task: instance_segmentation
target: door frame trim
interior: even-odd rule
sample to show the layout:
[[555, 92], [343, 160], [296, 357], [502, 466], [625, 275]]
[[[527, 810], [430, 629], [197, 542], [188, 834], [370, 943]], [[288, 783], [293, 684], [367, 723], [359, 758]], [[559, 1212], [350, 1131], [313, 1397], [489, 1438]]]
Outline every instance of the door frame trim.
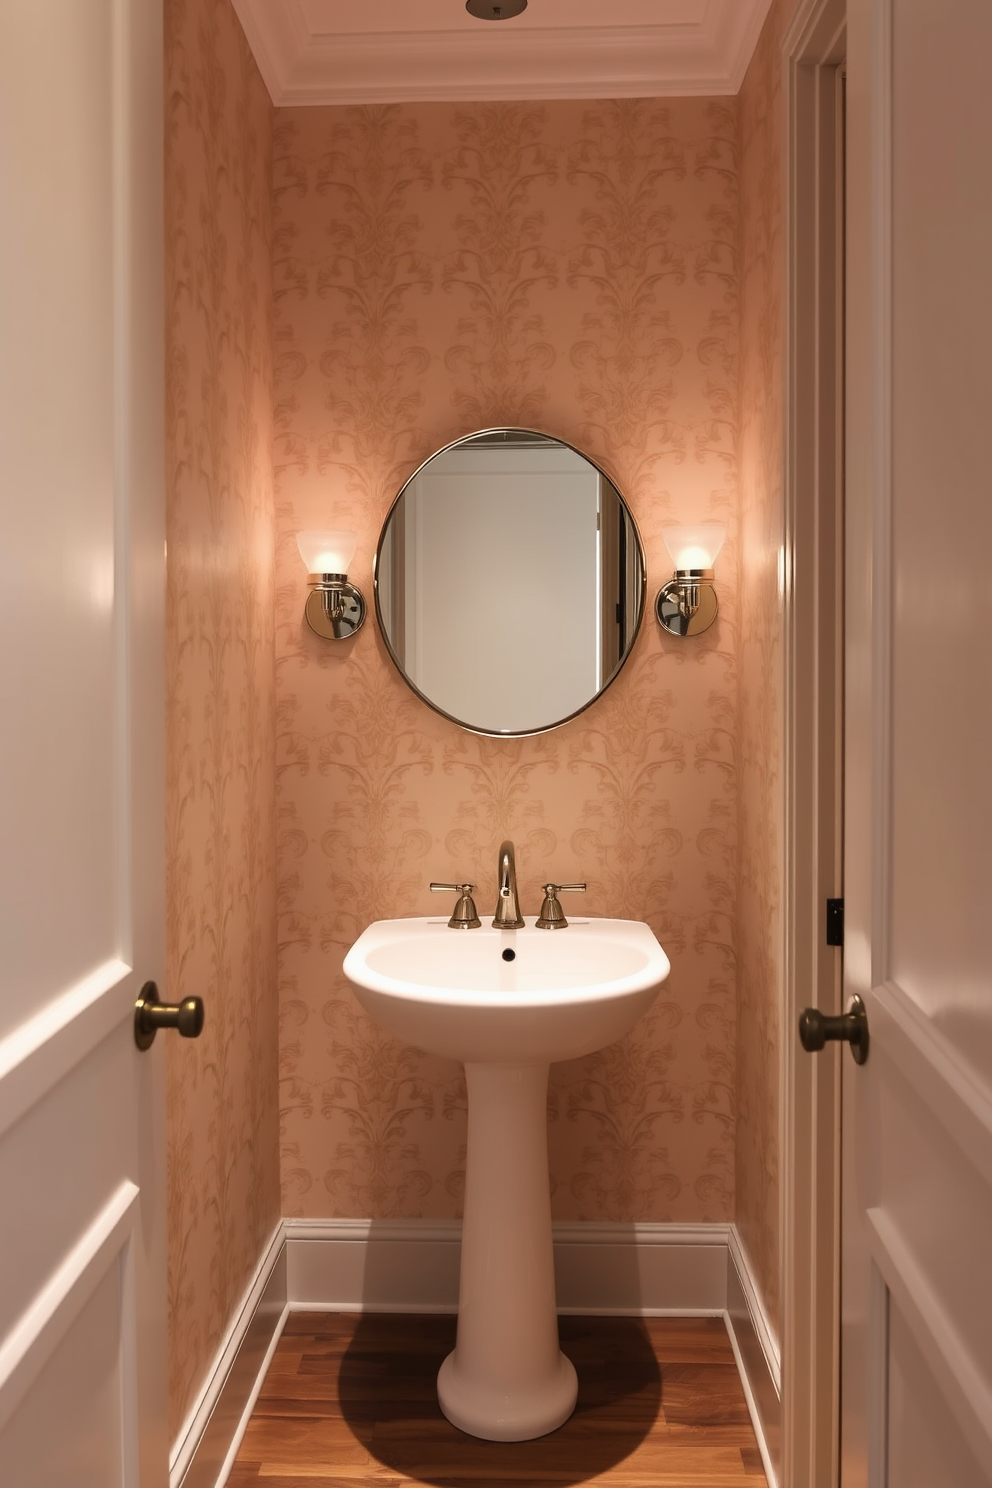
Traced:
[[839, 1012], [841, 999], [840, 956], [824, 943], [824, 900], [842, 893], [842, 605], [838, 605], [843, 567], [842, 237], [843, 165], [838, 146], [838, 68], [846, 56], [846, 0], [802, 0], [782, 43], [787, 124], [785, 242], [787, 352], [785, 390], [785, 896], [785, 979], [782, 1047], [783, 1441], [783, 1484], [797, 1488], [837, 1482], [839, 1452], [839, 1054], [834, 1048], [813, 1059], [800, 1050], [795, 1030], [800, 1009], [809, 1002]]

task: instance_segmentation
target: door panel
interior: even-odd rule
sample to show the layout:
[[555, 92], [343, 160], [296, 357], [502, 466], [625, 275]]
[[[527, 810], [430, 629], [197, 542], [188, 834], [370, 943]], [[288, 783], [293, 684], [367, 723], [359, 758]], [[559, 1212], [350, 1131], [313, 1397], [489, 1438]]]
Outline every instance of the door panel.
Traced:
[[872, 1045], [864, 1068], [844, 1060], [843, 1487], [992, 1484], [992, 1298], [984, 1281], [992, 1245], [992, 1010], [988, 916], [992, 861], [992, 698], [988, 661], [992, 595], [985, 558], [992, 541], [985, 429], [992, 395], [988, 366], [992, 297], [987, 267], [992, 251], [992, 132], [988, 131], [986, 62], [992, 48], [992, 12], [983, 0], [936, 8], [925, 0], [852, 0], [850, 62], [848, 624], [845, 992], [865, 997]]
[[[2, 795], [4, 953], [0, 976], [0, 1037], [115, 953], [117, 906], [105, 889], [116, 871], [113, 696], [116, 670], [114, 607], [114, 398], [112, 325], [114, 317], [113, 111], [114, 31], [112, 0], [82, 5], [4, 6], [0, 98], [4, 230], [0, 237], [4, 349], [0, 363], [5, 497], [0, 652], [5, 698], [4, 767], [21, 786]], [[45, 933], [39, 933], [37, 905], [48, 904]], [[46, 12], [58, 11], [58, 30]]]
[[29, 1208], [7, 1203], [0, 1205], [0, 1250], [6, 1266], [18, 1277], [18, 1287], [0, 1288], [0, 1338], [4, 1338], [24, 1311], [29, 1300], [40, 1292], [64, 1259], [70, 1238], [82, 1235], [118, 1188], [122, 1179], [134, 1173], [138, 1158], [135, 1130], [128, 1121], [121, 1122], [114, 1101], [93, 1100], [95, 1088], [128, 1092], [133, 1048], [126, 1017], [112, 1034], [0, 1137], [0, 1169], [7, 1192], [24, 1196]]
[[[122, 1453], [125, 1385], [119, 1346], [122, 1304], [119, 1265], [112, 1262], [28, 1390], [14, 1420], [0, 1439], [0, 1481], [17, 1484], [19, 1488], [39, 1488], [52, 1483], [99, 1483], [109, 1488], [123, 1488], [126, 1483]], [[80, 1392], [78, 1382], [84, 1376], [90, 1384]]]
[[992, 256], [992, 158], [987, 95], [992, 15], [985, 0], [958, 0], [943, 17], [921, 1], [894, 5], [892, 33], [892, 296], [893, 524], [892, 729], [900, 747], [892, 754], [892, 893], [890, 975], [988, 1084], [992, 1070], [988, 896], [968, 886], [992, 883], [992, 804], [987, 786], [992, 719], [989, 654], [992, 593], [986, 560], [992, 536], [987, 444], [983, 433], [992, 385], [988, 365], [992, 318], [988, 271]]
[[0, 1482], [24, 1488], [138, 1488], [166, 1483], [164, 1332], [164, 1145], [161, 1047], [140, 1056], [132, 1032], [134, 1000], [144, 979], [163, 980], [164, 517], [163, 490], [162, 50], [160, 0], [8, 0], [0, 9], [0, 682], [0, 1192]]
[[889, 1455], [889, 1480], [903, 1488], [982, 1488], [988, 1481], [961, 1435], [909, 1326], [895, 1305], [889, 1320], [889, 1413], [904, 1423], [903, 1429], [893, 1434]]

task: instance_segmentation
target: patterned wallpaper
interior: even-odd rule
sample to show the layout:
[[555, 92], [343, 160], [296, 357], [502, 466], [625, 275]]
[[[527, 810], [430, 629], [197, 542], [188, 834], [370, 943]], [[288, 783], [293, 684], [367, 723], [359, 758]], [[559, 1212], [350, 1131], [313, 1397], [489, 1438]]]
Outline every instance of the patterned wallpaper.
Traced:
[[199, 1042], [168, 1041], [168, 1160], [170, 1435], [176, 1436], [279, 1214], [275, 965], [273, 514], [271, 466], [271, 106], [228, 0], [166, 0], [166, 88], [168, 583], [167, 638], [168, 731], [167, 800], [168, 866], [167, 939], [170, 1000], [201, 993], [206, 1001], [206, 1024]]
[[795, 0], [774, 0], [740, 94], [742, 154], [742, 317], [740, 477], [741, 481], [740, 704], [738, 719], [740, 760], [739, 957], [738, 988], [736, 1218], [741, 1241], [748, 1254], [773, 1327], [778, 1327], [780, 1248], [779, 1187], [779, 1078], [784, 967], [782, 904], [784, 835], [782, 761], [784, 716], [783, 613], [779, 579], [779, 555], [783, 532], [783, 148], [784, 131], [781, 43]]
[[[535, 913], [546, 877], [589, 880], [588, 912], [646, 918], [670, 953], [674, 969], [653, 1010], [620, 1045], [552, 1071], [549, 1138], [555, 1214], [562, 1218], [721, 1221], [734, 1216], [737, 1029], [738, 807], [742, 758], [753, 764], [754, 737], [739, 734], [738, 479], [739, 193], [737, 100], [686, 100], [279, 110], [274, 143], [274, 217], [278, 915], [283, 1213], [301, 1216], [457, 1216], [464, 1175], [465, 1093], [459, 1067], [390, 1040], [361, 1012], [340, 972], [344, 951], [373, 918], [439, 911], [431, 878], [476, 880], [482, 910], [495, 899], [495, 853], [503, 835], [515, 838], [524, 909]], [[352, 525], [360, 536], [353, 572], [371, 597], [371, 561], [383, 516], [403, 479], [433, 448], [477, 427], [503, 422], [544, 427], [585, 449], [612, 474], [632, 505], [647, 551], [650, 598], [671, 569], [660, 536], [663, 519], [723, 518], [730, 534], [717, 570], [722, 614], [713, 629], [689, 644], [665, 637], [648, 618], [623, 677], [587, 714], [548, 736], [508, 741], [481, 739], [450, 726], [408, 691], [388, 661], [373, 619], [352, 643], [322, 644], [302, 624], [306, 579], [293, 536], [301, 527]]]

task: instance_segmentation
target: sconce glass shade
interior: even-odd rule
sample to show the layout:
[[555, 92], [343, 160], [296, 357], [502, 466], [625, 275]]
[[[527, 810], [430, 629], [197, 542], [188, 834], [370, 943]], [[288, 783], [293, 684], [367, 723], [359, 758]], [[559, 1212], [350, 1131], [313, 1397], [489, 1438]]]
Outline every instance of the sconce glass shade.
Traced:
[[681, 526], [672, 525], [662, 529], [662, 534], [675, 565], [675, 575], [659, 591], [656, 601], [656, 616], [661, 627], [671, 634], [683, 637], [698, 634], [712, 624], [718, 612], [718, 603], [713, 583], [713, 568], [726, 536], [726, 526], [717, 522], [705, 522], [700, 524]]
[[357, 533], [343, 530], [306, 530], [298, 533], [297, 538], [298, 549], [309, 573], [346, 575], [355, 553], [357, 545]]
[[671, 525], [662, 529], [662, 536], [671, 555], [677, 572], [693, 570], [700, 571], [712, 570], [726, 537], [725, 525], [716, 521], [692, 525]]
[[357, 534], [351, 531], [335, 530], [307, 530], [297, 534], [297, 545], [307, 569], [310, 588], [305, 609], [305, 617], [311, 630], [323, 639], [348, 639], [362, 626], [366, 615], [366, 603], [359, 589], [347, 581], [347, 574], [357, 546]]

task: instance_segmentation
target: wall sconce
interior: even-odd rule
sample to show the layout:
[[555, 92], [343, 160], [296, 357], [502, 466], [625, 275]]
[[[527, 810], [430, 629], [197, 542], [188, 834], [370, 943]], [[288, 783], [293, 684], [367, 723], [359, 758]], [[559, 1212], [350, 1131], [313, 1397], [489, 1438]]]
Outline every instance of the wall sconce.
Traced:
[[659, 590], [656, 602], [656, 615], [661, 626], [672, 634], [682, 636], [699, 634], [710, 626], [718, 613], [718, 603], [713, 584], [713, 566], [725, 539], [726, 531], [724, 525], [716, 522], [707, 522], [691, 526], [669, 526], [661, 532], [675, 564], [675, 576]]
[[357, 545], [357, 534], [349, 531], [303, 531], [297, 534], [297, 544], [308, 571], [309, 592], [305, 609], [306, 622], [314, 633], [325, 639], [347, 639], [360, 629], [366, 615], [366, 603], [359, 589], [347, 581], [347, 572]]

